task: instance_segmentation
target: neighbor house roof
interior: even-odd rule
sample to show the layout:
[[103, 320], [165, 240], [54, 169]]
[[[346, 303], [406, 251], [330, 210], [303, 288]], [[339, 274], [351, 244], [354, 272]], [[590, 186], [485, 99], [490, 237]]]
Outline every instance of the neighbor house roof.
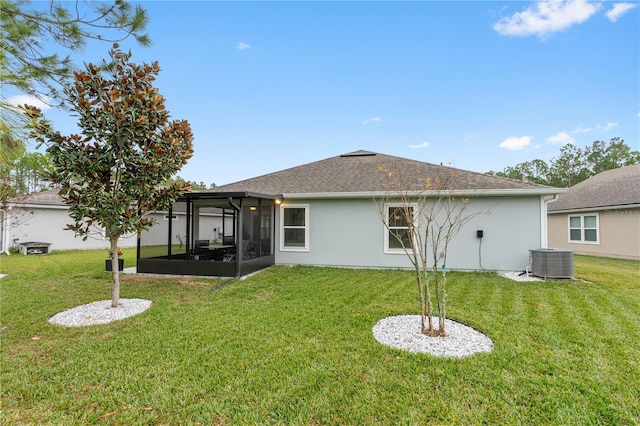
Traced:
[[389, 191], [389, 178], [379, 169], [382, 168], [412, 179], [417, 188], [425, 189], [425, 178], [430, 178], [432, 182], [438, 177], [445, 179], [455, 174], [455, 178], [451, 179], [453, 189], [474, 191], [489, 190], [512, 192], [525, 192], [556, 193], [562, 190], [541, 185], [518, 181], [455, 168], [361, 150], [249, 179], [218, 187], [210, 191], [252, 191], [261, 193], [289, 195], [294, 194], [366, 194]]
[[640, 164], [636, 164], [602, 172], [571, 187], [566, 193], [559, 195], [557, 200], [548, 205], [548, 212], [593, 208], [618, 207], [640, 205]]
[[8, 200], [9, 203], [17, 205], [35, 205], [58, 206], [66, 206], [66, 205], [63, 199], [59, 194], [59, 189], [52, 189], [23, 196], [15, 197]]

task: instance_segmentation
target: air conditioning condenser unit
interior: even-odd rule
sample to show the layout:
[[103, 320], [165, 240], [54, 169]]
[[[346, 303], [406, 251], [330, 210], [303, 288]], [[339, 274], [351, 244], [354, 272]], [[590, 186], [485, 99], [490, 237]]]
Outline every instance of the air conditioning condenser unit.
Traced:
[[530, 262], [532, 275], [544, 278], [565, 278], [567, 279], [574, 278], [574, 268], [573, 251], [564, 249], [552, 248], [542, 248], [530, 250]]

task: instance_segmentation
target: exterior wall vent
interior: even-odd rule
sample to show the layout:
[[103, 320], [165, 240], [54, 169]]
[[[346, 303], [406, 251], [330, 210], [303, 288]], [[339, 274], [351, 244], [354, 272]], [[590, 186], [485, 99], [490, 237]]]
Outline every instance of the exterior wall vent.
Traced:
[[569, 250], [553, 248], [541, 249], [530, 250], [530, 257], [531, 271], [532, 275], [544, 278], [564, 278], [569, 279], [574, 277], [574, 268], [573, 251]]

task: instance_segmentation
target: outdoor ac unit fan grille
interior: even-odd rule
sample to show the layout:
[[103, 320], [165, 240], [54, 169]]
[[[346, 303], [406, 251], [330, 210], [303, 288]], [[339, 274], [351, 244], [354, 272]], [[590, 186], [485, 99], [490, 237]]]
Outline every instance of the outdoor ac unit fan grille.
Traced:
[[532, 275], [545, 278], [574, 278], [574, 269], [573, 252], [569, 250], [559, 249], [537, 249], [535, 250], [530, 250], [531, 270]]

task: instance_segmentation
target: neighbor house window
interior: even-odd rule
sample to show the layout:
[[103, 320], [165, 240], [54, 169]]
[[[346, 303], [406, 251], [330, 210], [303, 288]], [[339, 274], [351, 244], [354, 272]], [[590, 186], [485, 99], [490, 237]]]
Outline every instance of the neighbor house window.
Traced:
[[569, 216], [569, 241], [575, 243], [586, 243], [597, 244], [599, 241], [599, 218], [597, 214], [593, 214], [589, 215], [575, 215]]
[[[411, 251], [411, 240], [410, 225], [413, 221], [415, 206], [389, 205], [385, 206], [385, 220], [388, 225], [385, 229], [385, 252], [390, 253], [405, 253], [405, 248]], [[415, 222], [413, 225], [416, 226]]]
[[286, 251], [309, 251], [309, 205], [290, 205], [288, 206], [281, 206], [281, 228], [280, 232], [281, 250]]

